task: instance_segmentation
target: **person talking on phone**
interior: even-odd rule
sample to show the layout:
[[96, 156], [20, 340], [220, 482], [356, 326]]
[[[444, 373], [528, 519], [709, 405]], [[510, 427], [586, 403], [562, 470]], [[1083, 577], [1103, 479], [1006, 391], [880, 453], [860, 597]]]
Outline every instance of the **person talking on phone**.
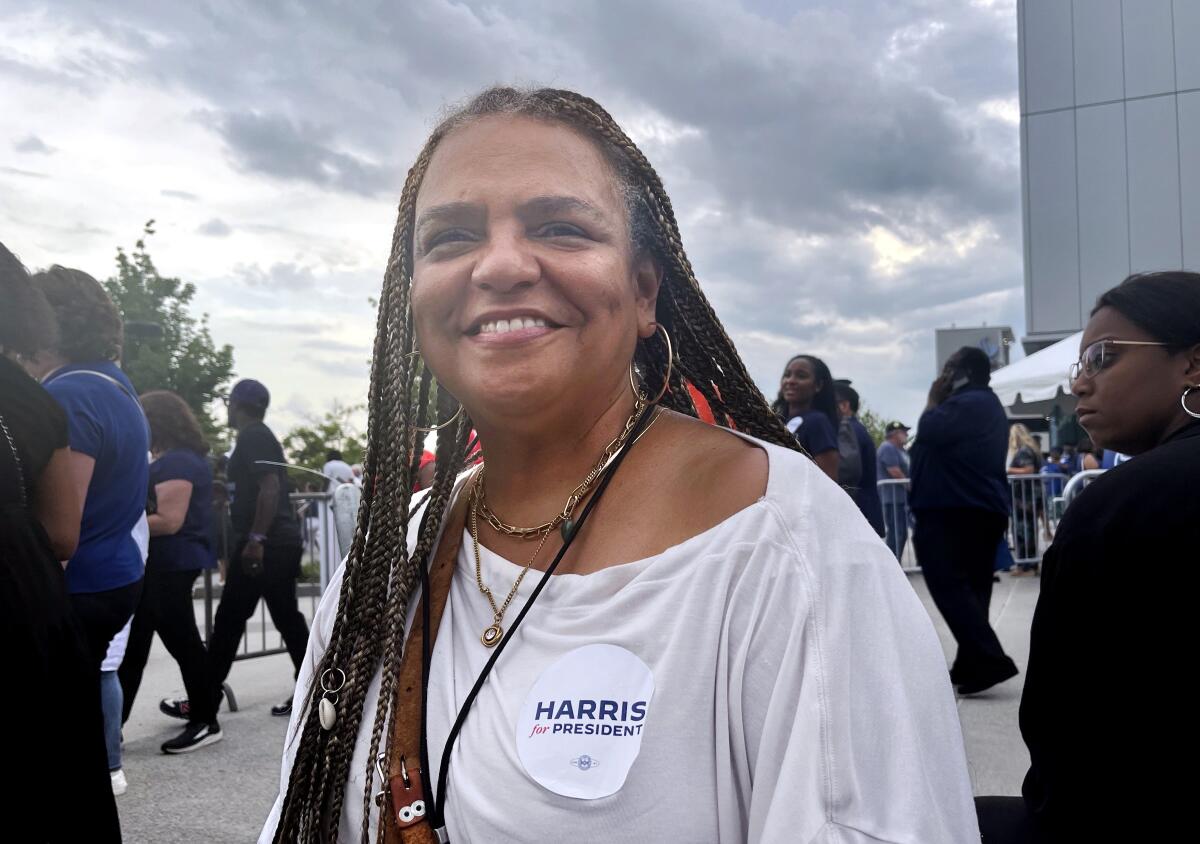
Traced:
[[990, 386], [990, 359], [979, 348], [962, 347], [949, 358], [941, 375], [931, 385], [927, 407], [921, 417], [911, 455], [912, 480], [909, 502], [915, 521], [913, 544], [931, 596], [958, 643], [958, 653], [950, 670], [951, 680], [960, 694], [977, 694], [1019, 673], [1013, 661], [1006, 655], [988, 619], [995, 551], [1006, 529], [1010, 503], [1006, 477], [1008, 422], [1002, 405]]

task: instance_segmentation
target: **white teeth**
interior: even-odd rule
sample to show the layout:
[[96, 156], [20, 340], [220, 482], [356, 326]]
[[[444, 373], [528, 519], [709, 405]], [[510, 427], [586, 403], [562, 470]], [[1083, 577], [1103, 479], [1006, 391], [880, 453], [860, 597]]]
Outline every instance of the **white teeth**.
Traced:
[[510, 320], [504, 319], [482, 323], [479, 330], [479, 334], [504, 333], [525, 329], [548, 327], [545, 319], [528, 317], [524, 318], [517, 317]]

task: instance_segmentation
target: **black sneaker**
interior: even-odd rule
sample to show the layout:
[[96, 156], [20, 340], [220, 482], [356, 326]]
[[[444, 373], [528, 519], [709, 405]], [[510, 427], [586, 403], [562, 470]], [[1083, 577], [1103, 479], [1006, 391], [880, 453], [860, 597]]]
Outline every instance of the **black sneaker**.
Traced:
[[189, 720], [190, 710], [189, 701], [186, 699], [176, 699], [162, 698], [159, 703], [159, 708], [161, 712], [171, 717], [187, 721]]
[[[159, 708], [161, 712], [171, 717], [187, 721], [191, 721], [190, 712], [190, 705], [188, 699], [176, 699], [164, 698], [160, 700]], [[218, 711], [225, 697], [224, 689], [218, 692], [217, 707]]]
[[285, 717], [291, 716], [292, 708], [292, 697], [290, 697], [278, 705], [272, 706], [270, 711], [272, 716]]
[[221, 740], [222, 736], [221, 728], [218, 723], [189, 722], [182, 732], [175, 738], [163, 743], [160, 748], [164, 754], [177, 754], [186, 753]]

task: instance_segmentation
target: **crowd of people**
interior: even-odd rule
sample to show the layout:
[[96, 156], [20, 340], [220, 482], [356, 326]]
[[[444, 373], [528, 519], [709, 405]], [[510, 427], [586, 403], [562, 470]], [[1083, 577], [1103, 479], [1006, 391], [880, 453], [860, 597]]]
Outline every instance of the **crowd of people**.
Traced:
[[[238, 433], [221, 490], [230, 495], [234, 539], [214, 628], [206, 647], [196, 624], [192, 590], [199, 573], [217, 564], [213, 471], [199, 422], [185, 401], [173, 392], [155, 389], [139, 396], [120, 366], [124, 327], [118, 310], [99, 283], [84, 272], [57, 266], [31, 276], [10, 251], [0, 245], [0, 486], [4, 515], [0, 527], [2, 621], [21, 695], [6, 696], [4, 715], [16, 734], [14, 756], [23, 772], [6, 796], [16, 808], [14, 840], [121, 840], [115, 799], [129, 787], [122, 762], [122, 726], [129, 716], [156, 632], [178, 665], [188, 699], [160, 701], [162, 712], [186, 721], [181, 732], [161, 744], [164, 754], [187, 753], [222, 739], [217, 713], [224, 683], [248, 618], [262, 596], [299, 669], [309, 632], [295, 599], [301, 547], [279, 443], [263, 421], [270, 397], [264, 385], [249, 379], [236, 383], [228, 398], [230, 426]], [[70, 773], [71, 812], [56, 811], [59, 789], [47, 787]], [[290, 714], [290, 698], [271, 712], [283, 716]]]
[[[639, 149], [599, 104], [570, 90], [490, 88], [436, 126], [406, 181], [381, 299], [358, 533], [308, 628], [295, 605], [299, 539], [279, 443], [264, 421], [271, 396], [259, 381], [240, 380], [229, 394], [229, 422], [238, 439], [228, 464], [233, 542], [222, 600], [206, 652], [184, 605], [198, 571], [212, 564], [209, 466], [187, 405], [161, 390], [138, 397], [118, 366], [121, 322], [94, 279], [59, 267], [33, 278], [2, 249], [4, 299], [21, 302], [21, 318], [0, 321], [0, 450], [5, 626], [36, 711], [16, 745], [32, 774], [18, 785], [31, 840], [119, 836], [106, 755], [101, 670], [123, 628], [129, 628], [118, 680], [127, 714], [155, 630], [179, 663], [189, 698], [160, 704], [188, 724], [163, 752], [191, 751], [220, 739], [219, 692], [250, 611], [265, 599], [297, 669], [295, 696], [273, 711], [290, 715], [276, 799], [259, 841], [524, 841], [573, 840], [891, 842], [939, 844], [1168, 839], [1188, 824], [1187, 781], [1168, 758], [1187, 731], [1185, 696], [1156, 693], [1185, 660], [1191, 527], [1200, 505], [1200, 274], [1173, 271], [1131, 277], [1102, 295], [1091, 314], [1069, 384], [1094, 447], [1130, 456], [1092, 483], [1066, 512], [1045, 555], [1019, 724], [1032, 759], [1021, 797], [973, 797], [954, 694], [978, 694], [1018, 674], [987, 619], [996, 559], [1014, 508], [1007, 476], [1043, 472], [1041, 449], [1005, 416], [983, 351], [960, 348], [932, 384], [910, 448], [908, 425], [891, 421], [877, 444], [861, 422], [859, 393], [812, 354], [789, 359], [773, 405], [760, 394], [694, 276], [663, 183]], [[917, 561], [958, 646], [949, 670], [930, 620], [897, 562], [909, 538], [909, 514]], [[47, 832], [56, 763], [74, 760], [73, 816]], [[1133, 677], [1098, 704], [1078, 698], [1118, 660]], [[353, 467], [331, 452], [330, 482], [354, 483]], [[1019, 551], [1028, 551], [1027, 514], [1017, 513]], [[415, 450], [430, 430], [440, 432], [432, 456]], [[1116, 576], [1134, 565], [1150, 569], [1132, 581]]]

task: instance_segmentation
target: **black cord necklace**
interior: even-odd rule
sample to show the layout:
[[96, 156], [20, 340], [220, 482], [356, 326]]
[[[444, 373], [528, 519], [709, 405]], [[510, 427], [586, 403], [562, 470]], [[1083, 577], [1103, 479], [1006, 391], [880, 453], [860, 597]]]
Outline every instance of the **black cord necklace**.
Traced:
[[591, 498], [584, 507], [557, 554], [546, 570], [523, 607], [481, 671], [459, 711], [445, 744], [439, 769], [436, 794], [429, 779], [428, 732], [428, 693], [431, 657], [430, 637], [431, 625], [428, 567], [422, 567], [422, 623], [423, 627], [422, 668], [422, 720], [420, 738], [421, 771], [429, 821], [440, 843], [449, 844], [444, 813], [448, 771], [451, 751], [472, 706], [492, 668], [530, 610], [594, 508], [602, 497], [620, 464], [654, 416], [652, 405], [646, 408], [630, 433], [628, 439], [606, 469]]

